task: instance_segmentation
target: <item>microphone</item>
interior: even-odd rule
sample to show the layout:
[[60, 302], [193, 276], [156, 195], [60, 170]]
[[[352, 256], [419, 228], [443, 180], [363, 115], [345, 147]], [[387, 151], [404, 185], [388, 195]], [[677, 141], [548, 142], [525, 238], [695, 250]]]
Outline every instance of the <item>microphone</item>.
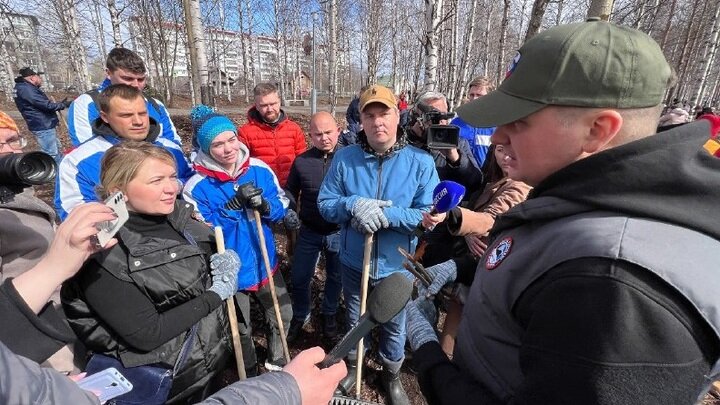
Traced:
[[337, 363], [348, 354], [350, 350], [356, 347], [358, 342], [372, 330], [375, 326], [388, 322], [403, 309], [411, 297], [413, 284], [408, 278], [400, 273], [394, 273], [380, 282], [369, 295], [367, 303], [367, 311], [360, 318], [358, 322], [326, 356], [317, 366], [322, 369]]
[[[464, 186], [453, 181], [445, 180], [438, 183], [433, 192], [433, 207], [429, 214], [434, 215], [440, 213], [445, 213], [458, 206], [464, 196], [466, 190]], [[422, 236], [426, 230], [422, 224], [422, 222], [419, 222], [414, 232], [418, 238]]]

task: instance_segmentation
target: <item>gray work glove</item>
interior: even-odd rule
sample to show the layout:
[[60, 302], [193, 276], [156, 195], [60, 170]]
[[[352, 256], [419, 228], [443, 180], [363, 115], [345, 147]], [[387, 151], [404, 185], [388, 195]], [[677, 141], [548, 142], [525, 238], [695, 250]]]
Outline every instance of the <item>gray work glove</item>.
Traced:
[[418, 307], [416, 301], [410, 301], [405, 305], [406, 317], [406, 333], [407, 339], [413, 351], [425, 344], [433, 341], [438, 342], [438, 339], [434, 329], [430, 322], [427, 320]]
[[230, 274], [223, 274], [212, 275], [212, 286], [207, 290], [214, 292], [223, 300], [230, 298], [236, 293], [237, 289], [237, 277]]
[[389, 227], [389, 222], [382, 209], [383, 208], [392, 206], [392, 201], [380, 200], [360, 197], [356, 200], [351, 209], [351, 213], [354, 217], [351, 221], [351, 226], [360, 233], [369, 234], [376, 232], [381, 229]]
[[211, 275], [231, 274], [236, 275], [239, 270], [241, 265], [241, 261], [237, 253], [233, 249], [228, 249], [221, 253], [216, 253], [210, 256], [210, 263]]
[[431, 284], [426, 288], [421, 282], [418, 288], [418, 293], [419, 297], [431, 298], [435, 295], [439, 293], [442, 288], [447, 284], [455, 281], [457, 274], [457, 267], [455, 261], [452, 259], [424, 269], [430, 276], [432, 280]]
[[241, 267], [241, 262], [237, 253], [233, 250], [227, 250], [223, 253], [219, 253], [213, 254], [210, 258], [210, 264], [212, 279], [212, 285], [208, 290], [216, 293], [223, 300], [227, 299], [233, 296], [237, 290], [237, 275]]
[[283, 220], [286, 229], [291, 230], [298, 230], [301, 226], [301, 222], [298, 215], [295, 211], [291, 209], [287, 209], [285, 216]]

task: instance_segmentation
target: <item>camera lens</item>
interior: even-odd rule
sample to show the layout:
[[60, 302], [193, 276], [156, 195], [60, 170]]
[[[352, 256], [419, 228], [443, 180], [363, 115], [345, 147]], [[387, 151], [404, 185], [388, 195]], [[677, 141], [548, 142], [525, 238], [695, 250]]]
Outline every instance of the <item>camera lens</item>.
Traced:
[[0, 157], [0, 184], [29, 186], [30, 185], [39, 185], [51, 182], [55, 179], [57, 168], [55, 161], [51, 156], [43, 152], [36, 151], [27, 153], [17, 154], [8, 154]]

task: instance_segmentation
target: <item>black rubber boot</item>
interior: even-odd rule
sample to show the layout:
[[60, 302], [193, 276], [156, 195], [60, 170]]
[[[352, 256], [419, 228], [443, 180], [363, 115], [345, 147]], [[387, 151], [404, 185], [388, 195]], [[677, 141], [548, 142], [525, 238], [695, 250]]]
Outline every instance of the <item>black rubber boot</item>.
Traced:
[[385, 367], [381, 373], [381, 383], [387, 394], [390, 405], [410, 405], [409, 399], [402, 385], [399, 372], [394, 374]]
[[357, 359], [347, 360], [347, 375], [339, 382], [338, 386], [335, 391], [335, 395], [349, 396], [355, 385], [357, 376]]

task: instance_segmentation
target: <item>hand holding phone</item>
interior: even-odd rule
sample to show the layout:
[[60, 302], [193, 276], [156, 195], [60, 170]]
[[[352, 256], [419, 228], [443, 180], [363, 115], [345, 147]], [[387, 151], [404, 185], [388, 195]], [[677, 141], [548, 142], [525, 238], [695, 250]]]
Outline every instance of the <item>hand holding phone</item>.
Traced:
[[81, 389], [95, 393], [98, 397], [101, 403], [102, 403], [131, 391], [133, 386], [116, 368], [108, 368], [104, 370], [81, 379], [77, 383]]
[[99, 247], [104, 247], [108, 242], [119, 230], [124, 224], [128, 220], [129, 216], [125, 202], [124, 196], [122, 192], [118, 191], [105, 200], [105, 205], [113, 209], [117, 217], [115, 220], [110, 221], [106, 221], [96, 224], [96, 226], [100, 231], [96, 234]]

